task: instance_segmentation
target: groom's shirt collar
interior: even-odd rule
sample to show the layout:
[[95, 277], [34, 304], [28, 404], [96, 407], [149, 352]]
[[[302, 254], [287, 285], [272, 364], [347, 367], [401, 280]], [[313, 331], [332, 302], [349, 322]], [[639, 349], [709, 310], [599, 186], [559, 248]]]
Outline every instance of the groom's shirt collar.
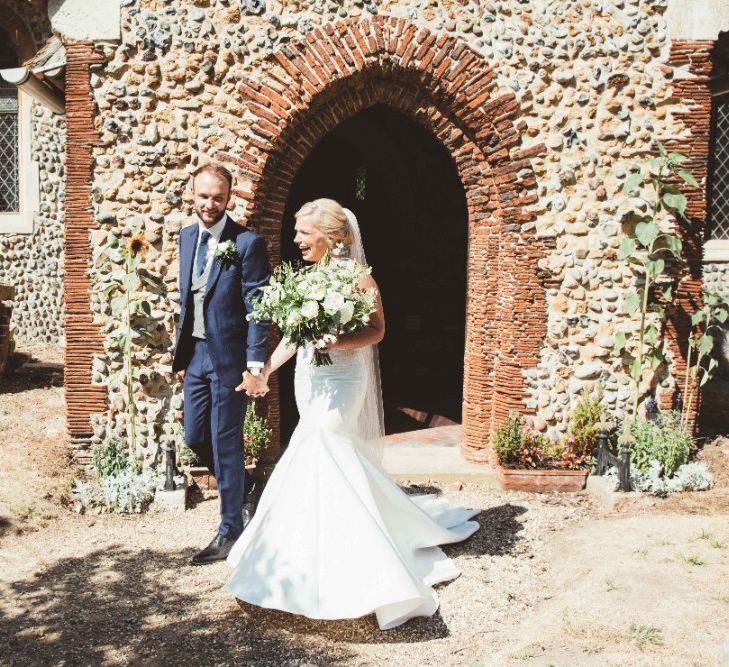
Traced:
[[218, 222], [210, 228], [206, 228], [202, 221], [198, 220], [197, 242], [199, 244], [202, 231], [207, 229], [213, 238], [208, 240], [208, 245], [211, 246], [211, 241], [215, 241], [214, 246], [219, 242], [228, 219], [227, 211]]

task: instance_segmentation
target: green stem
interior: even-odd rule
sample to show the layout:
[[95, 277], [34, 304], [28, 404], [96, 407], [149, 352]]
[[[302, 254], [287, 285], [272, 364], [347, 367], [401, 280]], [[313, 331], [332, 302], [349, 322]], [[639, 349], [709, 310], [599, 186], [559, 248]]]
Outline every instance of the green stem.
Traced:
[[641, 315], [639, 341], [637, 354], [638, 368], [637, 377], [633, 378], [635, 384], [635, 388], [632, 413], [631, 425], [634, 425], [637, 419], [637, 413], [640, 394], [640, 384], [642, 376], [644, 353], [645, 323], [647, 310], [649, 291], [651, 283], [650, 278], [646, 270], [644, 290], [641, 311]]
[[[126, 294], [126, 308], [125, 325], [127, 336], [126, 340], [127, 344], [126, 356], [127, 384], [129, 411], [130, 447], [133, 456], [136, 456], [136, 412], [134, 400], [134, 385], [132, 355], [131, 326], [131, 291], [128, 286], [125, 286]], [[130, 269], [129, 260], [127, 260], [127, 275], [131, 274]]]
[[691, 336], [689, 336], [687, 355], [686, 370], [683, 395], [684, 401], [682, 408], [682, 413], [680, 422], [682, 427], [685, 426], [687, 419], [688, 411], [686, 399], [687, 399], [689, 390], [689, 383], [691, 364], [692, 349], [691, 340]]

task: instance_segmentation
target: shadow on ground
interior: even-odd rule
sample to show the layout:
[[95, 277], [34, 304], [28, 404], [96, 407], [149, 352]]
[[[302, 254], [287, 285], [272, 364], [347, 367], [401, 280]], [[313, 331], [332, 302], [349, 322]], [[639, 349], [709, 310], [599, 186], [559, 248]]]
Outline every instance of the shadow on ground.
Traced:
[[[249, 614], [237, 614], [234, 606], [211, 596], [209, 586], [186, 586], [184, 570], [187, 566], [188, 556], [148, 550], [134, 553], [116, 545], [78, 558], [62, 560], [36, 573], [34, 578], [2, 586], [4, 603], [0, 617], [0, 663], [14, 665], [70, 664], [77, 665], [108, 664], [177, 664], [181, 665], [238, 664], [275, 665], [286, 664], [337, 665], [353, 655], [339, 646], [307, 646], [285, 626], [270, 625], [256, 610]], [[158, 576], [181, 570], [180, 579]], [[210, 609], [216, 603], [224, 609]]]
[[64, 378], [64, 368], [62, 363], [43, 362], [39, 361], [28, 354], [16, 352], [11, 358], [8, 367], [4, 373], [0, 374], [0, 393], [18, 393], [34, 389], [62, 386]]

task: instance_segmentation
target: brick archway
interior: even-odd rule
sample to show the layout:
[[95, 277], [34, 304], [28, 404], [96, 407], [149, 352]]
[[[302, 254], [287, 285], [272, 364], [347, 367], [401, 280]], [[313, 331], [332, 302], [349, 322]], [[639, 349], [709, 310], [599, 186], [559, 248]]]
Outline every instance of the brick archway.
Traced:
[[[247, 132], [252, 150], [246, 155], [217, 154], [235, 166], [251, 184], [250, 189], [235, 193], [248, 201], [245, 220], [259, 229], [269, 241], [274, 263], [280, 259], [281, 224], [288, 191], [299, 167], [315, 145], [335, 126], [358, 112], [378, 103], [393, 107], [429, 129], [451, 154], [466, 193], [469, 231], [468, 290], [463, 418], [463, 453], [471, 461], [486, 462], [493, 423], [505, 417], [513, 407], [524, 411], [526, 388], [523, 371], [536, 365], [546, 330], [545, 277], [539, 273], [538, 260], [543, 257], [548, 244], [521, 226], [532, 218], [522, 207], [536, 200], [535, 179], [528, 159], [544, 150], [542, 145], [518, 151], [523, 124], [513, 122], [518, 110], [514, 94], [496, 95], [495, 73], [478, 54], [460, 40], [411, 25], [404, 20], [379, 16], [364, 20], [346, 20], [312, 30], [305, 39], [291, 44], [272, 55], [264, 78], [238, 84], [254, 120]], [[271, 416], [278, 417], [275, 404]]]

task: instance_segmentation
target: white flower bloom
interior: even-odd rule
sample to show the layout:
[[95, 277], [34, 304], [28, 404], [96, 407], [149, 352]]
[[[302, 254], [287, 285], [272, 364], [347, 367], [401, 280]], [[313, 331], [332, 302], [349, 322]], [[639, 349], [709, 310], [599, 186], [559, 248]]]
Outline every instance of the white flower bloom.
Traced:
[[339, 316], [341, 324], [347, 324], [352, 318], [354, 314], [355, 307], [352, 302], [346, 302], [339, 311]]
[[332, 291], [328, 291], [323, 302], [323, 306], [325, 311], [330, 314], [334, 314], [340, 310], [344, 304], [344, 297], [340, 293]]
[[307, 296], [312, 299], [319, 301], [325, 298], [326, 293], [326, 289], [325, 285], [321, 284], [317, 284], [310, 289]]
[[311, 319], [315, 318], [319, 312], [319, 305], [317, 301], [305, 301], [301, 308], [301, 314], [304, 318]]
[[287, 321], [287, 325], [292, 326], [296, 326], [301, 322], [302, 316], [301, 312], [293, 311], [288, 316]]
[[337, 339], [337, 336], [330, 334], [325, 334], [322, 338], [323, 341], [327, 344], [332, 344], [336, 343]]

